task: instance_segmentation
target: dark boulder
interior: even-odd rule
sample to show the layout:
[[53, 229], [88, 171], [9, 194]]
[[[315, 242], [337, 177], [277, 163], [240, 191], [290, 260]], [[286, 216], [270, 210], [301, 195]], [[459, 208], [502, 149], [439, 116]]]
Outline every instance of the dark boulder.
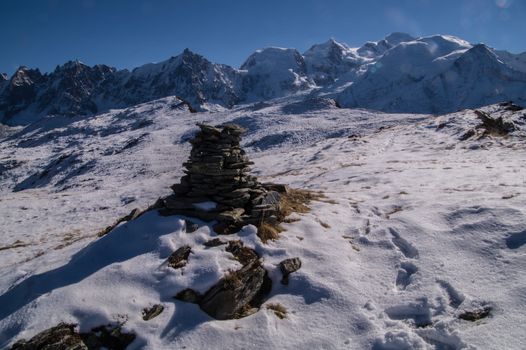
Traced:
[[199, 305], [203, 311], [215, 319], [222, 320], [238, 318], [243, 317], [251, 313], [253, 308], [257, 308], [261, 305], [264, 296], [270, 292], [271, 283], [266, 271], [257, 260], [240, 269], [227, 275], [205, 293]]

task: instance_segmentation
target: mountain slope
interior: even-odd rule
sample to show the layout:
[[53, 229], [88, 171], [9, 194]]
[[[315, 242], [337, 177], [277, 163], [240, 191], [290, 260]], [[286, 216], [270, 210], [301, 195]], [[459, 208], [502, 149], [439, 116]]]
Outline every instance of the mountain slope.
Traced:
[[154, 64], [148, 64], [135, 69], [129, 74], [123, 77], [122, 81], [119, 85], [118, 92], [115, 97], [116, 101], [121, 101], [124, 106], [145, 102], [168, 96], [177, 95], [188, 101], [193, 107], [198, 108], [206, 103], [219, 104], [230, 108], [240, 100], [235, 89], [236, 71], [230, 67], [225, 65], [214, 64], [197, 54], [185, 49], [182, 54], [160, 63]]
[[343, 75], [351, 73], [363, 64], [366, 60], [362, 57], [356, 54], [356, 50], [349, 49], [346, 45], [331, 39], [325, 43], [314, 45], [303, 54], [309, 76], [319, 85], [323, 85], [330, 84]]
[[[227, 111], [190, 113], [178, 100], [170, 97], [132, 107], [91, 116], [56, 117], [36, 122], [0, 140], [0, 210], [3, 214], [0, 241], [0, 347], [5, 348], [22, 338], [28, 339], [59, 322], [76, 323], [81, 333], [103, 324], [122, 324], [123, 330], [138, 335], [128, 349], [198, 348], [223, 349], [227, 348], [434, 349], [521, 349], [526, 341], [523, 326], [525, 319], [524, 280], [526, 237], [523, 178], [526, 125], [522, 111], [508, 111], [505, 106], [488, 106], [484, 111], [514, 123], [517, 129], [504, 138], [493, 136], [458, 139], [481, 122], [472, 110], [441, 116], [378, 113], [370, 111], [335, 108], [328, 103], [304, 104], [289, 97], [278, 103], [241, 106]], [[181, 165], [191, 153], [188, 141], [196, 131], [195, 122], [240, 124], [248, 130], [242, 142], [260, 180], [284, 183], [293, 187], [323, 191], [328, 198], [312, 202], [310, 212], [293, 216], [278, 240], [262, 244], [251, 225], [234, 235], [216, 236], [211, 224], [192, 219], [200, 226], [194, 233], [186, 233], [186, 216], [162, 216], [155, 210], [120, 225], [102, 238], [95, 234], [135, 208], [144, 208], [171, 192], [170, 187], [183, 173]], [[240, 267], [223, 246], [207, 247], [203, 244], [211, 239], [240, 240], [259, 253], [274, 285], [262, 308], [246, 318], [222, 321], [210, 318], [197, 305], [172, 298], [187, 287], [203, 293], [229, 270]], [[164, 263], [170, 253], [187, 244], [193, 249], [184, 268], [177, 271]], [[299, 256], [303, 266], [290, 276], [288, 285], [281, 284], [280, 260]], [[159, 304], [165, 307], [158, 317], [144, 321], [143, 310]], [[460, 315], [488, 309], [489, 316], [472, 323]]]
[[245, 101], [264, 100], [285, 96], [314, 87], [314, 83], [306, 77], [307, 70], [305, 61], [301, 54], [295, 49], [287, 49], [272, 47], [257, 51], [248, 58], [242, 65], [240, 69], [245, 72], [242, 78], [241, 90]]
[[514, 101], [520, 104], [526, 104], [526, 72], [518, 71], [500, 61], [497, 55], [484, 45], [476, 45], [456, 60], [452, 67], [432, 79], [426, 86], [426, 90], [431, 95], [429, 100], [442, 101], [443, 105], [449, 106], [449, 110], [457, 110], [478, 107], [482, 103], [494, 103], [502, 101]]

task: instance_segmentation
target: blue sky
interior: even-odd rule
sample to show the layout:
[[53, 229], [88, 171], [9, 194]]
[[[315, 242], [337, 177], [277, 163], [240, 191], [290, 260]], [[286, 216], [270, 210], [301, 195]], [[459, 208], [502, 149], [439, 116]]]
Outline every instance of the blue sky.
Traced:
[[394, 31], [404, 31], [416, 36], [438, 34], [451, 34], [475, 43], [482, 42], [499, 49], [506, 49], [515, 53], [526, 51], [526, 0], [369, 0], [365, 1], [307, 0], [185, 0], [160, 0], [154, 1], [118, 0], [0, 0], [0, 72], [11, 74], [20, 65], [35, 67], [47, 72], [69, 60], [78, 59], [90, 65], [104, 63], [120, 68], [131, 68], [149, 62], [157, 62], [178, 54], [187, 47], [213, 61], [238, 67], [254, 50], [267, 46], [295, 47], [302, 53], [313, 44], [323, 42], [332, 37], [353, 46], [359, 46], [369, 40], [377, 40]]

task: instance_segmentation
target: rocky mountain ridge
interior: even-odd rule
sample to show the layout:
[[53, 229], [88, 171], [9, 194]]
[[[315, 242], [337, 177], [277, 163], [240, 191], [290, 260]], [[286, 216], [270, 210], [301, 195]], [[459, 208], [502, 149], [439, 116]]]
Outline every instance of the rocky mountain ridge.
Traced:
[[116, 108], [122, 108], [169, 96], [177, 96], [186, 101], [196, 110], [230, 108], [239, 104], [267, 100], [302, 93], [311, 97], [319, 95], [335, 99], [343, 107], [374, 109], [389, 112], [430, 113], [438, 114], [510, 100], [520, 104], [526, 104], [526, 55], [494, 50], [483, 44], [474, 45], [453, 36], [443, 35], [416, 38], [404, 33], [394, 33], [377, 42], [368, 42], [358, 48], [351, 48], [332, 39], [324, 43], [315, 45], [302, 54], [294, 49], [271, 47], [256, 51], [237, 69], [221, 64], [216, 64], [186, 48], [180, 55], [158, 63], [151, 63], [131, 70], [120, 70], [104, 65], [87, 66], [79, 61], [71, 61], [44, 75], [38, 70], [22, 66], [9, 78], [4, 73], [0, 77], [0, 122], [12, 125], [26, 125], [46, 115], [90, 115]]

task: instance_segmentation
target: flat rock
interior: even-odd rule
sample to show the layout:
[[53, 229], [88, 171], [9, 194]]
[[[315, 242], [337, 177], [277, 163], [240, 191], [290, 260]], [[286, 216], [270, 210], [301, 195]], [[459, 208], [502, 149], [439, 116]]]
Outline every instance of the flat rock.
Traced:
[[197, 126], [202, 130], [200, 131], [206, 134], [209, 134], [217, 136], [220, 134], [221, 130], [213, 126], [206, 124], [198, 123]]
[[145, 308], [143, 311], [142, 317], [144, 321], [148, 321], [156, 317], [162, 313], [165, 307], [160, 304], [156, 304], [149, 308]]
[[208, 290], [199, 304], [202, 310], [215, 319], [222, 320], [244, 317], [244, 311], [253, 307], [257, 307], [263, 294], [268, 293], [270, 289], [266, 270], [260, 265], [257, 260], [239, 270], [231, 273], [223, 278], [215, 285]]
[[240, 135], [246, 132], [246, 129], [245, 129], [238, 125], [237, 124], [227, 123], [228, 124], [223, 124], [222, 127], [225, 132], [234, 135]]
[[279, 207], [281, 199], [281, 195], [279, 192], [275, 191], [270, 191], [265, 194], [264, 195], [262, 199], [260, 204], [263, 205], [269, 205]]

